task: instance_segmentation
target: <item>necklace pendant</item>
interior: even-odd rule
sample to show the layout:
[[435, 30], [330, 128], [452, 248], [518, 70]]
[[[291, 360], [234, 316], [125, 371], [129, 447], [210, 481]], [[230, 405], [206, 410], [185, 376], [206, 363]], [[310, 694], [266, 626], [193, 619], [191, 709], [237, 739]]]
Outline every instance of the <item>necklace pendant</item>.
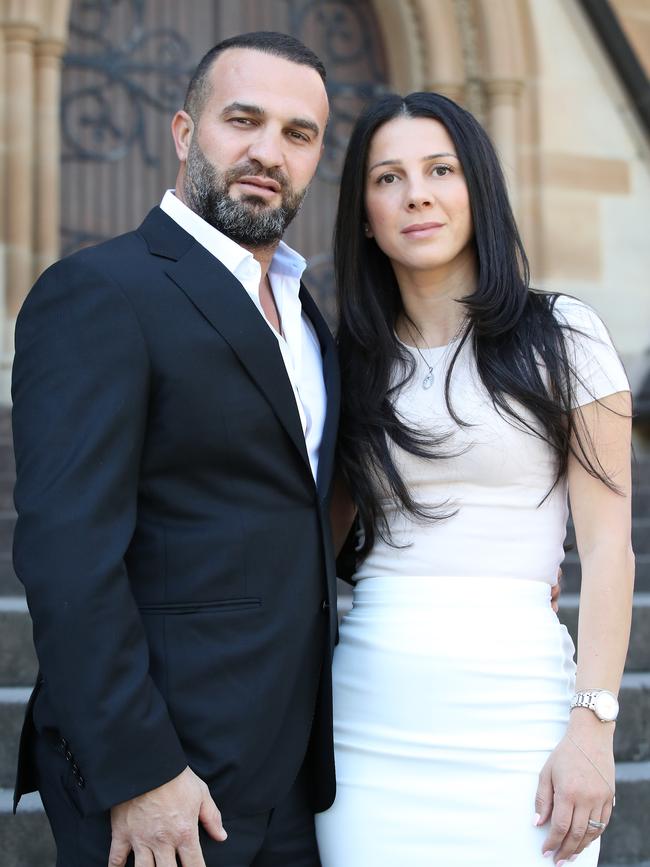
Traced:
[[427, 390], [433, 386], [434, 380], [433, 370], [430, 369], [428, 373], [422, 381], [422, 385], [423, 389]]

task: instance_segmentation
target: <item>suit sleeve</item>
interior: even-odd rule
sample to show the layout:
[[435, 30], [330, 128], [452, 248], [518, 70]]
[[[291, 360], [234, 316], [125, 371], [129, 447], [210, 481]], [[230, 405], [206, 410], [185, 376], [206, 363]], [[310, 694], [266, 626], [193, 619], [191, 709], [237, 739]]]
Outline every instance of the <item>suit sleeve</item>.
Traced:
[[122, 290], [75, 256], [54, 266], [39, 280], [26, 301], [17, 321], [12, 394], [17, 480], [14, 498], [18, 515], [14, 543], [15, 571], [25, 586], [40, 667], [62, 736], [68, 741], [86, 785], [80, 796], [85, 813], [103, 810], [162, 784], [179, 774], [188, 765], [164, 701], [149, 674], [148, 649], [142, 624], [123, 561], [136, 524], [139, 464], [146, 431], [150, 370], [146, 343], [135, 313]]

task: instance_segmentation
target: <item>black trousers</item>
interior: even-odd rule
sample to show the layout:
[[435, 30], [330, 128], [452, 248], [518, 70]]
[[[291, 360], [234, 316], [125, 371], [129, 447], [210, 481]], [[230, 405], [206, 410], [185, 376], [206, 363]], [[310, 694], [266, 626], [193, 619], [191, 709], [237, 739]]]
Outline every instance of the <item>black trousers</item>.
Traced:
[[[240, 817], [223, 815], [223, 823], [229, 838], [223, 843], [216, 842], [200, 829], [201, 846], [207, 867], [320, 867], [314, 828], [314, 817], [308, 805], [305, 782], [301, 774], [288, 795], [270, 811], [252, 816]], [[39, 789], [57, 846], [57, 867], [107, 867], [111, 838], [110, 814], [106, 813], [84, 818], [74, 803], [75, 782], [69, 764], [51, 742], [39, 734], [36, 741], [36, 760], [39, 782]], [[134, 862], [132, 853], [126, 867], [133, 867]]]

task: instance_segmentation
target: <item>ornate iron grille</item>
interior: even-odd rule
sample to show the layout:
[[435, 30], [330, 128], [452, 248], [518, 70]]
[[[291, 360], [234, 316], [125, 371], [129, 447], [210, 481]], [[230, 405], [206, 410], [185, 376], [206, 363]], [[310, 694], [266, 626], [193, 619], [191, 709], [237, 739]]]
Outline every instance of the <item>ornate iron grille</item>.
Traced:
[[[189, 9], [205, 8], [203, 26], [196, 22], [192, 35], [176, 0], [73, 0], [69, 50], [65, 57], [61, 110], [64, 186], [62, 244], [65, 253], [131, 228], [158, 199], [163, 177], [168, 179], [175, 162], [165, 124], [182, 102], [188, 79], [201, 53], [224, 36], [224, 8], [228, 7], [230, 30], [276, 29], [290, 32], [315, 49], [327, 67], [331, 114], [324, 153], [313, 188], [295, 228], [290, 229], [288, 240], [308, 256], [309, 266], [307, 280], [328, 312], [333, 314], [330, 239], [342, 159], [353, 121], [366, 101], [386, 89], [385, 65], [380, 36], [370, 0], [278, 0], [261, 14], [260, 3], [238, 0], [239, 19], [233, 18], [232, 0], [193, 3]], [[135, 194], [137, 185], [146, 186], [148, 177], [153, 198]], [[118, 197], [133, 199], [130, 214]], [[117, 189], [123, 176], [127, 178], [121, 191]]]

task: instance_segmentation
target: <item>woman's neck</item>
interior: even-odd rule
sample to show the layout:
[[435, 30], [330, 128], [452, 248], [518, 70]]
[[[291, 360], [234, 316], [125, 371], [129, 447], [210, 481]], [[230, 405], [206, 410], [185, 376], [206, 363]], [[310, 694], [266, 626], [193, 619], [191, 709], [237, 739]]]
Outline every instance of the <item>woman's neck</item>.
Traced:
[[416, 340], [419, 345], [424, 344], [429, 347], [446, 345], [457, 335], [467, 317], [466, 310], [461, 300], [475, 291], [477, 277], [474, 257], [470, 261], [456, 262], [434, 272], [419, 271], [403, 268], [397, 262], [393, 265], [402, 300], [403, 310], [396, 325], [399, 338], [410, 345]]

